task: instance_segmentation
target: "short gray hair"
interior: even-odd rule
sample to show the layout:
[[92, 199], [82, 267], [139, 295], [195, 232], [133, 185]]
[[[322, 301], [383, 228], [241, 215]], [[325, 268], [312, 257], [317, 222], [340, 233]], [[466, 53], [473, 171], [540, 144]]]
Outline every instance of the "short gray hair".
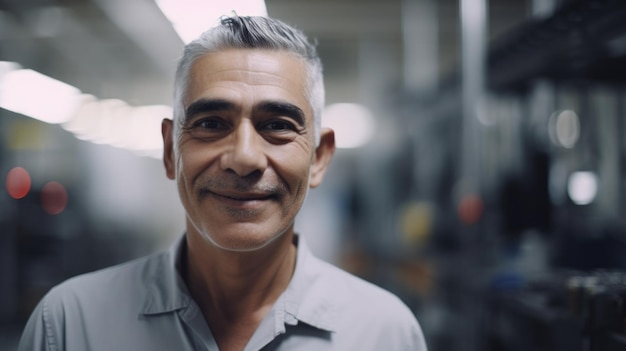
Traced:
[[196, 39], [185, 46], [182, 58], [178, 61], [174, 84], [174, 100], [173, 104], [175, 139], [177, 139], [184, 116], [184, 98], [189, 84], [191, 67], [196, 60], [205, 54], [218, 52], [228, 49], [265, 49], [289, 52], [302, 59], [306, 65], [307, 71], [307, 83], [305, 87], [305, 94], [313, 112], [314, 124], [314, 131], [316, 146], [319, 140], [321, 125], [321, 117], [324, 106], [324, 88], [322, 64], [315, 47], [301, 31], [278, 20], [264, 17], [249, 16], [222, 17], [219, 25], [206, 31]]

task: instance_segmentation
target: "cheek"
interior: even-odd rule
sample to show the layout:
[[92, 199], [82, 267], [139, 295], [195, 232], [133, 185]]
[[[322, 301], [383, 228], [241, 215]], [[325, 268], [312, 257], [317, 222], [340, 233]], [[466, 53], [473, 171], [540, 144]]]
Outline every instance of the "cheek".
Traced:
[[212, 143], [211, 144], [189, 138], [190, 139], [181, 144], [179, 148], [180, 158], [185, 164], [185, 169], [202, 168], [207, 166], [216, 156], [222, 152], [223, 145]]
[[176, 169], [179, 186], [187, 191], [185, 192], [191, 192], [193, 188], [195, 180], [197, 179], [208, 166], [210, 162], [210, 156], [208, 152], [195, 148], [190, 145], [187, 145], [183, 148], [181, 148], [178, 156]]
[[304, 182], [308, 184], [311, 165], [312, 155], [309, 148], [303, 147], [303, 145], [296, 144], [294, 145], [285, 145], [277, 147], [270, 151], [272, 162], [278, 174], [290, 183], [299, 183]]
[[288, 205], [286, 209], [287, 212], [300, 208], [307, 194], [309, 188], [310, 174], [310, 163], [308, 162], [308, 158], [302, 156], [298, 158], [291, 158], [290, 161], [282, 163], [283, 167], [276, 170], [279, 176], [287, 183], [290, 190]]

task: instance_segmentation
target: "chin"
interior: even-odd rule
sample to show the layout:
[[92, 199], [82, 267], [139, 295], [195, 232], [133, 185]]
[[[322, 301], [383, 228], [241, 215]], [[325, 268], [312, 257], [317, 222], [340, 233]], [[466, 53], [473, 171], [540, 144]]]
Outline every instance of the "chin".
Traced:
[[250, 252], [262, 249], [267, 246], [286, 233], [286, 230], [277, 234], [271, 235], [255, 235], [248, 232], [244, 234], [216, 235], [207, 234], [203, 235], [211, 244], [225, 251], [238, 252]]

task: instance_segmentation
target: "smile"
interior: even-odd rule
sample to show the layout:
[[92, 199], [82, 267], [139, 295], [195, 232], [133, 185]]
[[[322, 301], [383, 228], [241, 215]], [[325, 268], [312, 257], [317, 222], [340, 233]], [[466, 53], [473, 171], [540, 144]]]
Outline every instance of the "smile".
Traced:
[[239, 194], [219, 193], [213, 193], [217, 196], [233, 200], [240, 201], [250, 201], [269, 200], [272, 196], [273, 195], [263, 194]]
[[237, 207], [244, 206], [253, 206], [261, 204], [261, 203], [275, 199], [275, 194], [271, 193], [251, 193], [229, 192], [205, 190], [204, 195], [212, 196], [219, 201], [228, 205]]

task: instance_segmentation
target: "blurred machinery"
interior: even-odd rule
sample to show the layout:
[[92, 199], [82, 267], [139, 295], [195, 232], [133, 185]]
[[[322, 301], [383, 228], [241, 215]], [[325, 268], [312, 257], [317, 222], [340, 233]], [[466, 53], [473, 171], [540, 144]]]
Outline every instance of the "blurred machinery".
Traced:
[[550, 274], [543, 278], [530, 282], [523, 288], [513, 292], [491, 291], [491, 296], [487, 298], [488, 306], [481, 328], [484, 346], [488, 350], [591, 350], [595, 351], [606, 350], [616, 351], [626, 349], [626, 325], [625, 321], [626, 305], [626, 273], [618, 271], [597, 271], [595, 272], [563, 272]]
[[[359, 201], [373, 205], [355, 207], [359, 223], [369, 223], [359, 228], [361, 244], [373, 262], [387, 262], [369, 270], [369, 278], [402, 293], [413, 305], [426, 333], [431, 350], [626, 350], [626, 227], [625, 214], [626, 98], [626, 2], [607, 0], [550, 1], [552, 7], [528, 17], [521, 24], [485, 44], [484, 61], [478, 55], [475, 66], [463, 64], [444, 79], [435, 91], [395, 91], [388, 105], [397, 107], [407, 128], [399, 152], [372, 160], [389, 166], [389, 185], [364, 182]], [[475, 79], [462, 71], [474, 68], [484, 71], [484, 80], [469, 84], [471, 98], [471, 104], [467, 104], [468, 80]], [[371, 187], [385, 186], [391, 195], [389, 202], [365, 195]], [[412, 213], [395, 221], [385, 220], [390, 204], [396, 213]], [[392, 229], [401, 235], [380, 235], [384, 227]], [[389, 276], [389, 272], [406, 272], [406, 266], [413, 267], [409, 273]], [[470, 44], [483, 44], [469, 37]], [[412, 160], [409, 166], [401, 160]], [[385, 224], [375, 224], [376, 218]]]

